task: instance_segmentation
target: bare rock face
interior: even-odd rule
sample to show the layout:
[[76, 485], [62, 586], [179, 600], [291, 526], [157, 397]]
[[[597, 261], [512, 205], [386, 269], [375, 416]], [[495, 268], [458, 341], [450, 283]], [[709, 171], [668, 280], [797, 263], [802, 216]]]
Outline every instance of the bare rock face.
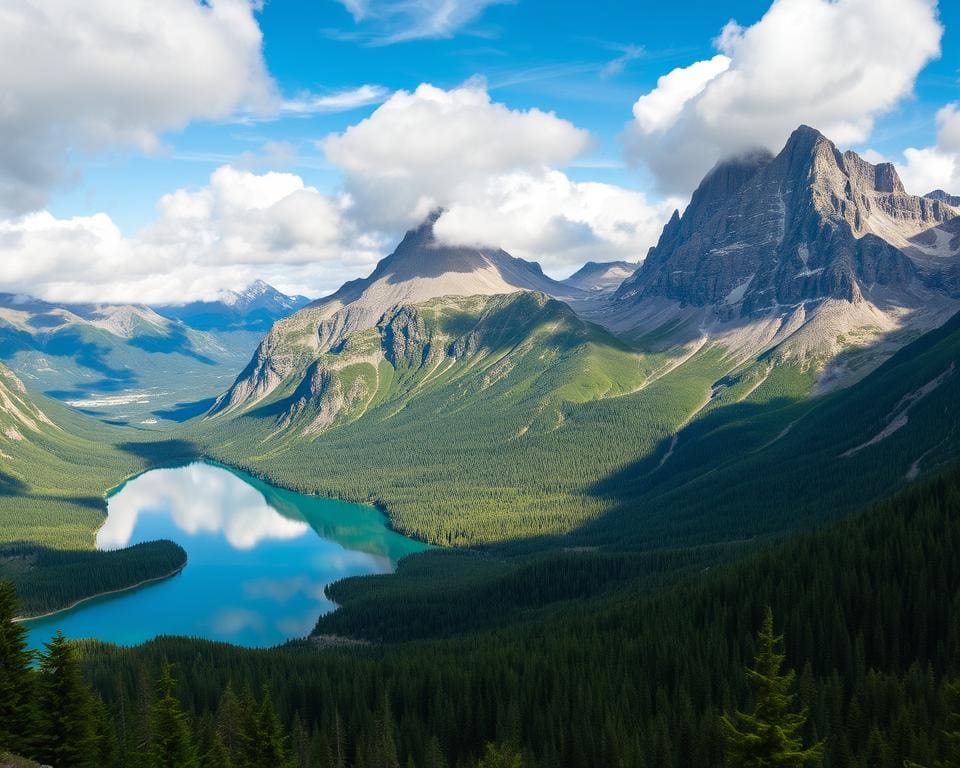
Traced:
[[431, 349], [431, 339], [428, 333], [424, 319], [414, 307], [402, 307], [391, 316], [385, 316], [379, 327], [381, 335], [385, 358], [396, 368], [403, 367], [416, 368], [424, 364], [430, 355]]
[[941, 189], [937, 189], [926, 194], [924, 197], [933, 200], [944, 202], [955, 207], [960, 207], [960, 195], [953, 195], [948, 193]]
[[932, 285], [938, 281], [931, 266], [911, 257], [911, 238], [956, 219], [960, 212], [943, 200], [907, 195], [892, 164], [872, 165], [852, 152], [842, 153], [817, 130], [804, 126], [797, 129], [777, 156], [758, 153], [720, 163], [701, 183], [682, 217], [676, 212], [638, 272], [617, 291], [618, 300], [636, 302], [661, 297], [689, 306], [714, 306], [721, 318], [747, 317], [829, 299], [860, 302], [866, 292], [908, 289], [915, 283]]

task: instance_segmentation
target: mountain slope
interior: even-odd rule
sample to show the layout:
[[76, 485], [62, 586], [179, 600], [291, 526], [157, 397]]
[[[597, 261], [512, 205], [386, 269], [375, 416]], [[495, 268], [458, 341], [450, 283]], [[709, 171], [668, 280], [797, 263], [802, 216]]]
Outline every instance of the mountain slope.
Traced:
[[544, 275], [539, 265], [516, 258], [499, 249], [454, 247], [441, 244], [434, 238], [433, 225], [440, 213], [435, 213], [420, 227], [407, 233], [394, 252], [382, 260], [368, 277], [347, 283], [331, 296], [316, 301], [276, 324], [232, 387], [217, 401], [214, 413], [248, 408], [262, 399], [302, 368], [303, 361], [311, 360], [333, 348], [353, 332], [373, 328], [388, 310], [442, 296], [466, 296], [508, 294], [518, 290], [537, 291], [556, 298], [576, 298], [585, 295], [580, 289], [564, 285]]
[[933, 200], [938, 200], [955, 207], [960, 207], [960, 195], [952, 195], [941, 189], [937, 189], [926, 194], [924, 197]]
[[[888, 493], [957, 459], [960, 453], [960, 314], [908, 345], [855, 385], [815, 399], [751, 398], [707, 411], [644, 459], [621, 470], [596, 488], [597, 494], [620, 502], [618, 509], [582, 533], [591, 545], [603, 541], [621, 546], [645, 546], [666, 541], [698, 542], [749, 538], [819, 523]], [[719, 384], [736, 387], [737, 381], [731, 379]]]
[[686, 364], [681, 377], [663, 357], [639, 355], [604, 330], [582, 320], [567, 305], [535, 292], [487, 297], [443, 297], [391, 310], [375, 328], [353, 333], [330, 352], [299, 358], [295, 372], [253, 407], [196, 422], [187, 433], [212, 456], [298, 490], [384, 504], [397, 528], [437, 543], [464, 544], [567, 530], [602, 511], [604, 504], [590, 497], [589, 488], [632, 458], [645, 455], [695, 413], [711, 383], [728, 368], [721, 356], [708, 352]]
[[[960, 211], [943, 200], [906, 195], [892, 164], [870, 164], [852, 152], [840, 153], [824, 135], [805, 126], [796, 130], [778, 156], [760, 152], [721, 163], [704, 178], [683, 215], [675, 214], [635, 275], [620, 286], [613, 301], [592, 308], [587, 316], [648, 346], [663, 347], [712, 338], [745, 361], [774, 349], [779, 358], [793, 359], [811, 367], [832, 386], [861, 378], [905, 342], [945, 321], [960, 305], [960, 261], [955, 234]], [[846, 364], [845, 352], [860, 356], [855, 370]]]
[[617, 289], [622, 283], [633, 275], [638, 268], [639, 264], [625, 261], [603, 262], [591, 262], [586, 263], [576, 272], [561, 282], [566, 285], [588, 291], [608, 291]]
[[55, 402], [39, 398], [28, 390], [10, 369], [0, 363], [0, 541], [25, 540], [58, 546], [91, 547], [94, 533], [102, 520], [105, 490], [142, 467], [144, 463], [134, 455], [117, 450], [113, 445], [122, 439], [118, 430], [111, 429], [91, 418], [70, 412]]

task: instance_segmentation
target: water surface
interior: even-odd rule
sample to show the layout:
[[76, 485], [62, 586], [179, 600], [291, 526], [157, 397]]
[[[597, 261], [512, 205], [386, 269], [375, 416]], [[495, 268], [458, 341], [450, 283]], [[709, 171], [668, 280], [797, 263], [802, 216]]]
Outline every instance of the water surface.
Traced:
[[392, 572], [398, 559], [426, 547], [389, 529], [386, 519], [376, 508], [294, 493], [273, 487], [250, 476], [209, 463], [197, 462], [181, 467], [152, 470], [125, 483], [108, 497], [108, 518], [97, 533], [97, 548], [107, 550], [162, 538], [175, 541], [187, 551], [188, 563], [179, 575], [131, 591], [94, 599], [66, 612], [28, 622], [31, 646], [38, 647], [60, 629], [70, 638], [93, 638], [124, 645], [136, 644], [161, 635], [185, 635], [225, 641], [246, 646], [271, 646], [309, 633], [319, 616], [336, 607], [324, 595], [324, 588], [333, 581], [349, 576]]

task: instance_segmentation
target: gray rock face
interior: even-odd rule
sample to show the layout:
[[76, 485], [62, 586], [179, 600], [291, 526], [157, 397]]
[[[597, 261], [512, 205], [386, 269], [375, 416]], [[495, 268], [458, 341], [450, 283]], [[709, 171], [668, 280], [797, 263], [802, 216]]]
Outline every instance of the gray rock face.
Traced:
[[721, 163], [705, 177], [682, 217], [676, 212], [640, 269], [615, 294], [618, 302], [636, 302], [660, 297], [688, 306], [714, 306], [720, 319], [758, 315], [789, 307], [831, 299], [860, 302], [866, 292], [907, 289], [913, 284], [934, 285], [945, 263], [934, 266], [910, 257], [911, 237], [955, 219], [960, 213], [944, 200], [907, 194], [892, 164], [871, 164], [852, 152], [840, 153], [831, 141], [813, 128], [802, 126], [794, 132], [780, 154], [757, 153]]
[[941, 189], [937, 189], [926, 194], [924, 197], [933, 200], [944, 202], [955, 207], [960, 207], [960, 195], [952, 195]]

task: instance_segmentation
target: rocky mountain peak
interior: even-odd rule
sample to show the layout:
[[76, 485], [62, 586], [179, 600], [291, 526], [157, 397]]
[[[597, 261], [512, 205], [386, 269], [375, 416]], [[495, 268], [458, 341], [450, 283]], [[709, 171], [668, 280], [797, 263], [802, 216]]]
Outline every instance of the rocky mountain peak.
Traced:
[[440, 297], [492, 296], [520, 291], [537, 292], [561, 299], [586, 298], [588, 291], [552, 279], [544, 274], [539, 264], [514, 257], [501, 248], [448, 245], [438, 240], [433, 228], [443, 211], [437, 210], [405, 235], [392, 253], [380, 261], [368, 277], [347, 282], [335, 293], [314, 302], [275, 324], [250, 363], [228, 392], [223, 395], [213, 409], [214, 413], [245, 407], [267, 396], [292, 372], [303, 357], [315, 357], [334, 348], [356, 331], [377, 327], [384, 316], [401, 306], [416, 304]]
[[858, 302], [866, 291], [902, 290], [922, 278], [923, 269], [910, 258], [910, 238], [957, 215], [952, 209], [935, 200], [908, 195], [891, 163], [871, 164], [853, 152], [841, 153], [827, 137], [810, 126], [798, 126], [776, 157], [760, 152], [721, 162], [702, 180], [683, 216], [673, 216], [641, 268], [619, 288], [617, 299], [635, 301], [658, 297], [693, 306], [713, 306], [721, 317], [747, 316], [812, 305], [830, 298]]
[[952, 195], [941, 189], [936, 189], [924, 195], [925, 198], [946, 203], [949, 205], [956, 207], [960, 207], [960, 195]]
[[638, 263], [622, 261], [604, 262], [588, 261], [579, 270], [564, 280], [563, 284], [584, 290], [594, 292], [613, 291], [635, 272], [639, 265]]

